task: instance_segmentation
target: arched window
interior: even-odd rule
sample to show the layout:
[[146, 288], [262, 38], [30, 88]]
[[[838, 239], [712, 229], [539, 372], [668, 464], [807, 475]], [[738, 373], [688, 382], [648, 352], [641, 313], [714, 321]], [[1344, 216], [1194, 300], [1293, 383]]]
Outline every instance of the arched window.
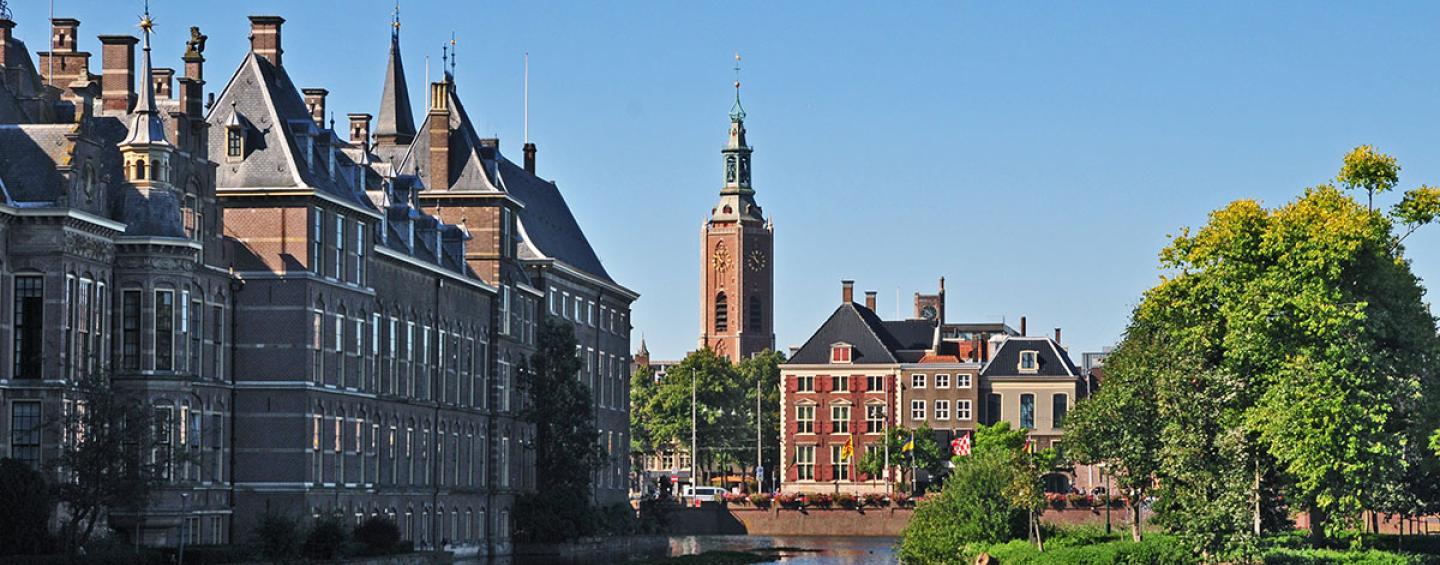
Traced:
[[728, 300], [726, 294], [722, 292], [717, 294], [715, 301], [714, 324], [715, 328], [715, 332], [720, 333], [728, 332]]
[[746, 326], [746, 331], [758, 331], [763, 329], [763, 306], [760, 297], [752, 295], [748, 299]]

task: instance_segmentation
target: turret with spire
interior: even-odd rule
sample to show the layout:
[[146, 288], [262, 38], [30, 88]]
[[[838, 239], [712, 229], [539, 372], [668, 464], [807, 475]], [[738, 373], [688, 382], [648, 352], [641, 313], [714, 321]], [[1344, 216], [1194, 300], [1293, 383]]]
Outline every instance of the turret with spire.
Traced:
[[375, 135], [377, 146], [407, 145], [413, 142], [416, 132], [399, 44], [400, 22], [398, 1], [392, 14], [391, 29], [391, 42], [387, 68]]
[[151, 35], [155, 22], [148, 11], [148, 1], [139, 25], [144, 35], [141, 67], [139, 72], [141, 89], [135, 107], [130, 116], [128, 135], [118, 146], [124, 160], [126, 180], [138, 188], [169, 187], [169, 161], [174, 148], [166, 136], [164, 124], [156, 107], [153, 80], [148, 79], [151, 75]]

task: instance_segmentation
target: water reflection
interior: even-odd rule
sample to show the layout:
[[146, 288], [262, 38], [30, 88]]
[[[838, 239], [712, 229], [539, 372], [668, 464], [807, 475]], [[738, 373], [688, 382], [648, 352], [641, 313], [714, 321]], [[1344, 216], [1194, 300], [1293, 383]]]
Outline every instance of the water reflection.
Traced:
[[[898, 539], [890, 537], [740, 536], [675, 536], [669, 538], [666, 552], [670, 556], [692, 555], [710, 551], [738, 551], [771, 550], [761, 554], [776, 556], [776, 562], [788, 565], [884, 565], [898, 563], [893, 549]], [[594, 556], [578, 559], [564, 559], [529, 557], [500, 557], [456, 561], [470, 565], [572, 565], [640, 561], [662, 557], [661, 551], [652, 554], [614, 555], [600, 557]]]

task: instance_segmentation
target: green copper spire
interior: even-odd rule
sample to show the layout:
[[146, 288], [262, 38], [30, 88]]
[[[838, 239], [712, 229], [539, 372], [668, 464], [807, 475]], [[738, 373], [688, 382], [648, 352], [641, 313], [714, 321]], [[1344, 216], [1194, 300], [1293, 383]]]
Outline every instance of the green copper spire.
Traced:
[[739, 79], [741, 69], [740, 64], [741, 58], [738, 52], [735, 56], [736, 65], [734, 68], [736, 75], [736, 79], [734, 83], [735, 89], [735, 101], [730, 111], [730, 116], [733, 122], [740, 122], [744, 120], [746, 114], [741, 104], [740, 97], [740, 89], [741, 83]]

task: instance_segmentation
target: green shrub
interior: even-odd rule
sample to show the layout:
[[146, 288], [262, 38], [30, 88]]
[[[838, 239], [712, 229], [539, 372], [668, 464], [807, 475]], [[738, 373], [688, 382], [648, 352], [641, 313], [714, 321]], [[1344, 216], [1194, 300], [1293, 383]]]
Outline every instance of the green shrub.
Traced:
[[300, 523], [294, 518], [284, 515], [267, 512], [260, 517], [254, 532], [254, 544], [261, 557], [268, 561], [283, 561], [299, 557], [304, 539]]
[[1267, 565], [1394, 565], [1427, 564], [1440, 562], [1440, 559], [1430, 556], [1408, 555], [1371, 549], [1346, 551], [1323, 549], [1305, 549], [1275, 548], [1266, 552], [1263, 561]]
[[341, 550], [347, 540], [347, 529], [343, 520], [338, 516], [324, 515], [316, 520], [305, 538], [304, 547], [304, 553], [307, 558], [314, 559], [332, 559], [340, 555]]
[[50, 532], [46, 529], [50, 519], [52, 503], [44, 475], [17, 460], [6, 458], [0, 460], [0, 508], [4, 508], [0, 515], [0, 555], [18, 555], [44, 553], [53, 547]]
[[904, 529], [899, 551], [900, 561], [910, 563], [944, 563], [962, 561], [975, 554], [957, 555], [957, 550], [963, 547], [999, 543], [1024, 536], [1027, 520], [1026, 513], [1012, 506], [1004, 494], [1010, 485], [1013, 474], [1008, 453], [1001, 450], [980, 450], [956, 462], [953, 472], [942, 491], [920, 503], [910, 521]]
[[384, 555], [395, 551], [401, 538], [401, 533], [398, 526], [391, 520], [385, 517], [373, 516], [366, 519], [356, 526], [353, 532], [353, 538], [367, 555]]

